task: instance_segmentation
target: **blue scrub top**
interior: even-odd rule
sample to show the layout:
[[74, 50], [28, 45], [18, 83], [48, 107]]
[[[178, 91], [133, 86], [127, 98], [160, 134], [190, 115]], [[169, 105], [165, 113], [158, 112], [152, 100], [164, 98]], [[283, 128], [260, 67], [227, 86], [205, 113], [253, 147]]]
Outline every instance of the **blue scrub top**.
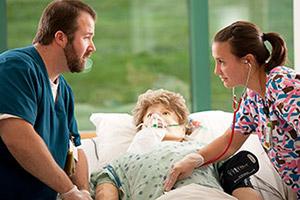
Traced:
[[[45, 66], [42, 59], [39, 54], [33, 46], [11, 50], [0, 54], [0, 113], [15, 115], [25, 120], [32, 125], [37, 133], [44, 141], [53, 157], [60, 167], [64, 169], [69, 143], [70, 134], [74, 136], [74, 141], [76, 146], [80, 145], [80, 138], [74, 114], [74, 99], [71, 89], [62, 76], [59, 76], [59, 84], [56, 102], [54, 102], [49, 79]], [[27, 172], [21, 167], [10, 153], [0, 137], [0, 199], [52, 199], [56, 199], [56, 193]], [[8, 134], [14, 134], [13, 132]]]

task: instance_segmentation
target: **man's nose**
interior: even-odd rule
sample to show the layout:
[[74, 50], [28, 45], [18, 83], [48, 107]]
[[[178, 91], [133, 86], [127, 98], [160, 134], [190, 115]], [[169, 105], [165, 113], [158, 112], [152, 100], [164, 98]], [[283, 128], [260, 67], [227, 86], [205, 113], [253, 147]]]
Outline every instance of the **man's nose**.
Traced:
[[89, 46], [89, 50], [92, 52], [95, 52], [96, 51], [96, 47], [93, 41], [91, 41]]

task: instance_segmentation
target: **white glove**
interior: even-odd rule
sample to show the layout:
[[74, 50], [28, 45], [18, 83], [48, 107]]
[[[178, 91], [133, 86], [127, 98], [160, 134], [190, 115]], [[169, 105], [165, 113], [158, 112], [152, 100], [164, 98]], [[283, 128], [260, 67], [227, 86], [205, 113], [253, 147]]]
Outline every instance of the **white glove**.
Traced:
[[87, 190], [83, 189], [79, 191], [81, 192], [81, 193], [89, 199], [87, 200], [92, 200], [92, 198], [90, 192]]
[[204, 164], [204, 160], [203, 156], [197, 153], [191, 153], [187, 155], [184, 158], [179, 161], [175, 163], [170, 172], [164, 184], [164, 187], [165, 191], [170, 191], [178, 179], [179, 180], [186, 178], [191, 175], [194, 169], [199, 167]]
[[59, 197], [63, 200], [92, 200], [92, 199], [89, 192], [86, 190], [78, 190], [78, 189], [74, 184], [74, 187], [70, 190], [69, 191], [59, 195]]

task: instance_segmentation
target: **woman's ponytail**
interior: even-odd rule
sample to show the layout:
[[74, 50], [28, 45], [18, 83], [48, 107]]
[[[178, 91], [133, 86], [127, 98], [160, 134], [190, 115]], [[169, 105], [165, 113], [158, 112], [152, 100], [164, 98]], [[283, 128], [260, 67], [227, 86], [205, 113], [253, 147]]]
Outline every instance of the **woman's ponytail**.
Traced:
[[274, 68], [274, 67], [284, 65], [286, 61], [287, 53], [287, 49], [285, 41], [282, 38], [278, 33], [271, 32], [269, 33], [263, 33], [262, 38], [263, 42], [267, 41], [271, 44], [272, 48], [270, 58], [266, 61], [265, 66], [265, 71], [268, 72]]

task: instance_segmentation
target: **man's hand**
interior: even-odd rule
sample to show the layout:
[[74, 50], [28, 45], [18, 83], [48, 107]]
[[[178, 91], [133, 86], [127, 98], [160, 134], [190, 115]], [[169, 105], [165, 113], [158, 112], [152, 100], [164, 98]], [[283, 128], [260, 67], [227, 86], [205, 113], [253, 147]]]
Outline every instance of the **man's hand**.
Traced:
[[65, 193], [61, 194], [60, 193], [60, 198], [63, 200], [92, 200], [92, 199], [89, 192], [85, 190], [78, 190], [76, 186], [75, 185], [72, 189]]
[[191, 175], [194, 169], [199, 167], [204, 164], [204, 160], [203, 156], [197, 153], [191, 153], [187, 155], [183, 158], [183, 159], [174, 164], [164, 184], [164, 187], [165, 191], [170, 191], [176, 182], [177, 180], [181, 180]]

